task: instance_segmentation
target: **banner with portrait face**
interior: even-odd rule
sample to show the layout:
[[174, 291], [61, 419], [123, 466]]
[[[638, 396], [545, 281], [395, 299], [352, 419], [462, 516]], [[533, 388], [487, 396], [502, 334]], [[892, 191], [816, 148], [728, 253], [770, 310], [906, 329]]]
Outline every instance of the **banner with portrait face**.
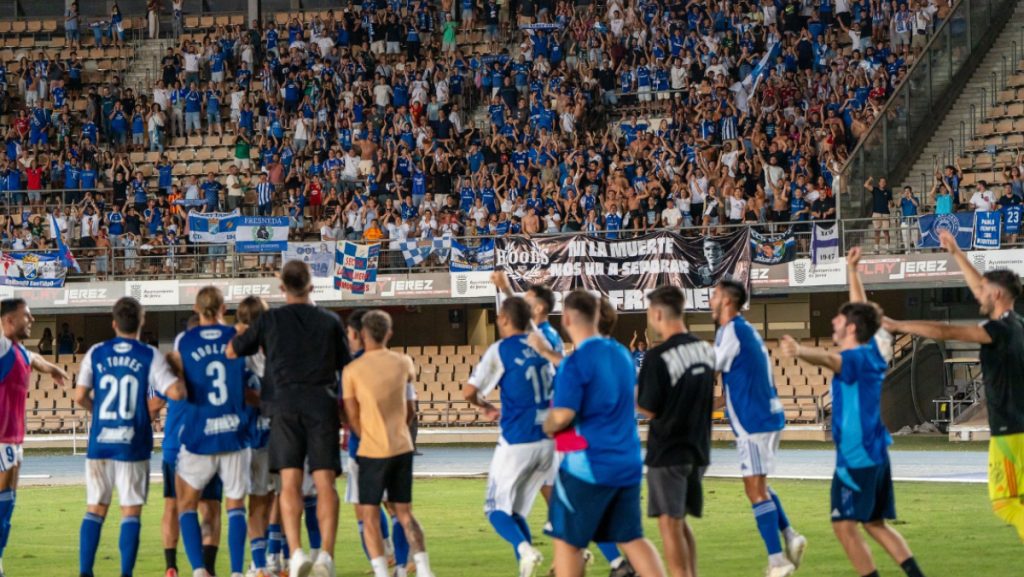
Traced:
[[743, 229], [727, 235], [710, 237], [686, 237], [670, 232], [656, 232], [629, 239], [608, 239], [600, 236], [566, 235], [541, 236], [529, 239], [520, 237], [500, 237], [495, 242], [495, 269], [504, 271], [509, 277], [513, 292], [523, 293], [534, 283], [550, 287], [556, 294], [556, 313], [561, 311], [561, 299], [573, 290], [584, 289], [606, 296], [620, 312], [642, 312], [647, 309], [646, 294], [657, 287], [670, 285], [682, 288], [686, 296], [688, 310], [709, 310], [712, 289], [722, 279], [734, 279], [746, 285], [749, 292], [751, 259], [749, 230]]

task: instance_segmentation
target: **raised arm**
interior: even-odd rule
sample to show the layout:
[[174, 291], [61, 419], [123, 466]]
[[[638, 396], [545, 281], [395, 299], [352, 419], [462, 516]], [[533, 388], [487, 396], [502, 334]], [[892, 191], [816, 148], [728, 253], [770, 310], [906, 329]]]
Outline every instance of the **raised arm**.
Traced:
[[858, 267], [861, 256], [861, 247], [852, 247], [848, 253], [847, 258], [847, 272], [849, 288], [849, 296], [850, 302], [859, 303], [867, 302], [866, 294], [859, 273]]
[[962, 272], [965, 280], [975, 298], [980, 302], [982, 298], [981, 292], [983, 279], [982, 274], [977, 271], [957, 244], [956, 238], [949, 231], [942, 231], [940, 234], [940, 243], [942, 247], [953, 256]]
[[945, 341], [950, 340], [983, 344], [991, 344], [991, 337], [984, 327], [979, 325], [952, 325], [945, 323], [930, 321], [898, 321], [885, 317], [883, 321], [883, 328], [892, 333], [905, 333], [931, 339]]

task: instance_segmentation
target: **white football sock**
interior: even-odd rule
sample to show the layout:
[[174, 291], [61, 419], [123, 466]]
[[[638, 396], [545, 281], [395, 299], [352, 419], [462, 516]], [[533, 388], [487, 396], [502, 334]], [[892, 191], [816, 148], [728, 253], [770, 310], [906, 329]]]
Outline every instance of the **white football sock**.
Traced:
[[377, 557], [371, 560], [371, 566], [374, 573], [374, 577], [390, 577], [388, 569], [387, 557]]
[[425, 551], [414, 554], [413, 558], [417, 571], [418, 577], [432, 577], [433, 574], [430, 567], [428, 553]]

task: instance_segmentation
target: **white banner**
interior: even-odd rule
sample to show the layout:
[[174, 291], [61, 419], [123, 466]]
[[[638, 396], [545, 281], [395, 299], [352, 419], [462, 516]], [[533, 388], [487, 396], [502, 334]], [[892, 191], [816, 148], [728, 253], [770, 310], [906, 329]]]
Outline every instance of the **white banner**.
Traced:
[[493, 298], [496, 293], [496, 289], [490, 279], [491, 271], [468, 271], [466, 272], [457, 272], [451, 273], [451, 296], [454, 298], [473, 298], [484, 297]]
[[196, 243], [226, 244], [234, 242], [239, 214], [237, 209], [229, 213], [201, 213], [193, 211], [188, 214], [189, 234], [191, 242]]
[[789, 286], [793, 287], [810, 286], [841, 286], [846, 284], [846, 259], [843, 257], [831, 264], [813, 265], [810, 259], [798, 259], [789, 263]]
[[310, 268], [314, 278], [329, 278], [333, 279], [335, 254], [335, 242], [289, 242], [286, 249], [282, 253], [282, 262], [286, 263], [293, 260], [298, 260], [306, 263]]
[[134, 298], [140, 302], [143, 306], [177, 306], [179, 303], [179, 287], [177, 282], [157, 281], [126, 281], [124, 289], [126, 295]]

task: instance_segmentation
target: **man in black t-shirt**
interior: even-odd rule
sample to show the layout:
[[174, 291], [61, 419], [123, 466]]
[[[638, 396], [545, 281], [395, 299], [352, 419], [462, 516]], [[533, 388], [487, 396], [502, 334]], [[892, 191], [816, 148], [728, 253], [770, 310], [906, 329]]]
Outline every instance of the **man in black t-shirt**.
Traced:
[[[339, 447], [340, 415], [340, 372], [351, 359], [345, 327], [337, 315], [316, 306], [310, 298], [312, 283], [309, 267], [301, 261], [288, 261], [281, 271], [281, 289], [285, 293], [286, 305], [261, 314], [252, 326], [238, 325], [238, 333], [227, 348], [228, 359], [256, 354], [262, 349], [266, 357], [261, 402], [268, 405], [271, 422], [268, 444], [270, 471], [281, 474], [280, 507], [284, 532], [292, 554], [290, 575], [308, 574], [311, 563], [317, 571], [333, 574], [333, 558], [338, 516], [338, 498], [334, 480], [341, 471]], [[303, 510], [302, 487], [304, 467], [308, 463], [318, 495], [317, 516], [322, 539], [322, 547], [317, 559], [308, 559], [302, 551], [300, 525]]]
[[993, 510], [996, 515], [1014, 527], [1024, 543], [1024, 319], [1013, 309], [1022, 292], [1021, 281], [1017, 274], [1005, 269], [988, 271], [983, 275], [974, 268], [952, 234], [945, 231], [940, 234], [941, 246], [954, 256], [972, 293], [980, 305], [980, 313], [988, 319], [980, 325], [955, 325], [924, 321], [896, 321], [886, 318], [882, 327], [891, 332], [903, 332], [937, 340], [951, 340], [981, 344], [980, 356], [991, 437], [989, 448], [989, 494]]
[[889, 221], [894, 203], [892, 191], [885, 178], [880, 178], [877, 186], [873, 186], [873, 177], [869, 177], [864, 184], [864, 188], [870, 192], [872, 197], [872, 226], [874, 230], [874, 238], [876, 247], [880, 247], [880, 236], [884, 235], [886, 246], [890, 244]]
[[658, 518], [669, 574], [676, 576], [696, 576], [695, 538], [685, 520], [686, 515], [701, 517], [703, 501], [701, 481], [703, 473], [710, 460], [711, 419], [715, 377], [714, 350], [710, 344], [690, 334], [684, 322], [685, 296], [678, 287], [666, 286], [649, 293], [648, 325], [665, 340], [648, 352], [639, 376], [638, 410], [651, 419], [645, 460], [649, 495], [648, 516]]

